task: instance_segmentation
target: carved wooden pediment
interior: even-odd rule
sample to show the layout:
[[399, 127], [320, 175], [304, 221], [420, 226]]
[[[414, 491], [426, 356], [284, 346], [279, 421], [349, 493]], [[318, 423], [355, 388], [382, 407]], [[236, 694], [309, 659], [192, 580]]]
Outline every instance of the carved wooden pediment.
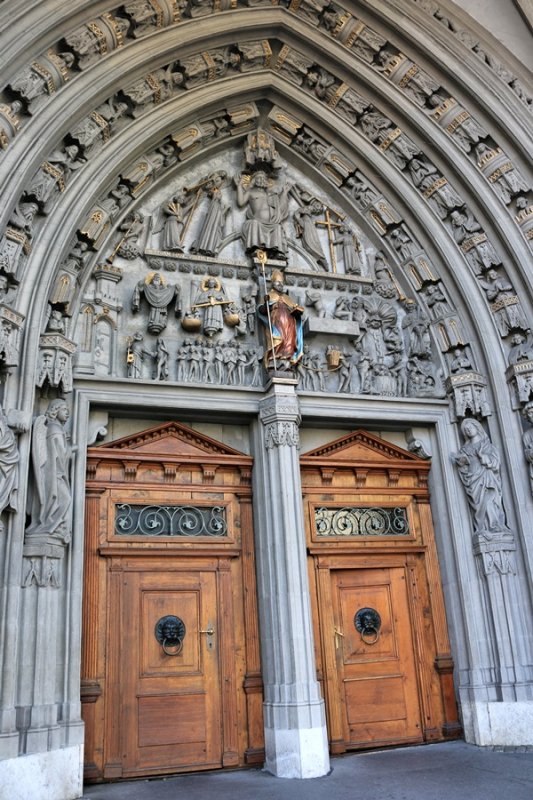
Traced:
[[354, 464], [365, 462], [372, 462], [376, 467], [380, 461], [382, 466], [401, 466], [402, 462], [406, 467], [429, 468], [429, 464], [408, 451], [386, 441], [374, 434], [364, 430], [357, 430], [302, 455], [301, 460], [303, 465], [311, 465], [320, 461], [322, 463], [326, 461], [343, 462]]
[[111, 450], [132, 451], [139, 455], [165, 455], [185, 457], [189, 459], [202, 458], [206, 456], [235, 456], [247, 459], [246, 455], [224, 444], [178, 422], [169, 422], [92, 448], [93, 453]]

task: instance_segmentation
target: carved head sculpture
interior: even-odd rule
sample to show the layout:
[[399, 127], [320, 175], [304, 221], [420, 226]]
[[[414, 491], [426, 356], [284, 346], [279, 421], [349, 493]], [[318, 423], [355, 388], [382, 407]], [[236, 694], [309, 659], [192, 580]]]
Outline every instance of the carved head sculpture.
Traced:
[[70, 412], [66, 400], [62, 398], [56, 398], [50, 402], [45, 413], [46, 417], [51, 420], [58, 420], [62, 423], [64, 423], [68, 420]]
[[461, 432], [465, 440], [473, 440], [481, 438], [482, 439], [486, 438], [487, 436], [481, 424], [476, 419], [470, 418], [463, 419], [461, 426]]
[[522, 410], [522, 414], [529, 423], [533, 424], [533, 401], [528, 401], [524, 406]]
[[284, 289], [284, 281], [283, 274], [278, 270], [273, 270], [271, 277], [271, 282], [272, 286], [277, 292], [282, 293]]

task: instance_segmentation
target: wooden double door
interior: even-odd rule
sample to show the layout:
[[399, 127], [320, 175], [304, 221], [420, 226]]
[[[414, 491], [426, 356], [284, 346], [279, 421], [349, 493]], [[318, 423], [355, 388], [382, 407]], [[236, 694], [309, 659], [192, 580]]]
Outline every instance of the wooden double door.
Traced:
[[318, 674], [325, 696], [331, 752], [338, 753], [351, 749], [432, 741], [459, 736], [452, 675], [453, 670], [431, 520], [427, 483], [429, 464], [371, 434], [359, 431], [304, 455], [301, 460]]
[[82, 711], [86, 728], [85, 777], [91, 781], [111, 780], [251, 764], [263, 762], [262, 688], [259, 655], [250, 482], [252, 459], [177, 423], [171, 423], [90, 450], [88, 455], [82, 672]]

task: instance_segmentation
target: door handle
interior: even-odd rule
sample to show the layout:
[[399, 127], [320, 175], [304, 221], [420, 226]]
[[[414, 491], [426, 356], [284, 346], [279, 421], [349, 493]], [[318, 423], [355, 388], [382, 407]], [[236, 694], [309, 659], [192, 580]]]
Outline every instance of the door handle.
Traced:
[[336, 649], [338, 649], [339, 645], [339, 640], [338, 636], [344, 638], [344, 634], [336, 627], [334, 627], [335, 645]]
[[208, 650], [212, 650], [214, 646], [213, 638], [215, 633], [215, 630], [212, 623], [208, 621], [206, 629], [199, 629], [197, 633], [206, 635], [206, 645]]

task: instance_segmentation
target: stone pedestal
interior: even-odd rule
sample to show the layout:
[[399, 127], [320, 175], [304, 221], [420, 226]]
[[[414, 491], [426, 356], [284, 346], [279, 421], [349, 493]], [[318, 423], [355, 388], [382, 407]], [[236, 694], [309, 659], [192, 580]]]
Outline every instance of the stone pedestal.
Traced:
[[305, 537], [299, 466], [299, 412], [294, 380], [273, 379], [268, 395], [260, 403], [260, 446], [256, 459], [256, 518], [258, 586], [264, 689], [266, 768], [280, 778], [307, 778], [323, 776], [330, 770], [324, 706], [316, 674], [306, 558]]

